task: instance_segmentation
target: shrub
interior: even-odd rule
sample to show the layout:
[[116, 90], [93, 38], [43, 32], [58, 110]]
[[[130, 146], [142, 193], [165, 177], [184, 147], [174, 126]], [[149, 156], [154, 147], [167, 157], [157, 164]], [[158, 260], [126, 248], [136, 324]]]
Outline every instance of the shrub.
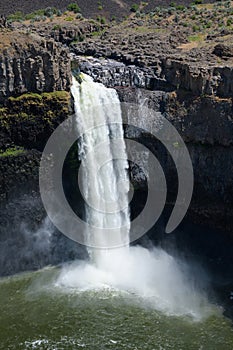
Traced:
[[194, 0], [194, 4], [199, 5], [197, 4], [202, 4], [203, 2], [203, 0]]
[[101, 23], [101, 24], [105, 24], [106, 22], [106, 18], [105, 17], [97, 16], [97, 21]]
[[200, 30], [200, 27], [198, 25], [194, 25], [192, 28], [194, 33], [195, 32], [196, 32]]
[[53, 7], [47, 7], [44, 11], [44, 15], [48, 17], [52, 17], [54, 14], [57, 14], [57, 9]]
[[75, 13], [77, 13], [81, 12], [80, 8], [77, 3], [71, 3], [67, 6], [67, 10], [72, 11]]
[[65, 18], [65, 20], [70, 22], [74, 20], [74, 18], [70, 16], [69, 16]]
[[82, 14], [80, 13], [79, 12], [76, 16], [76, 19], [82, 20], [83, 18]]
[[20, 21], [24, 20], [24, 14], [20, 11], [19, 11], [15, 12], [15, 13], [8, 16], [8, 20], [11, 21]]
[[131, 7], [130, 11], [133, 12], [137, 12], [139, 9], [139, 5], [137, 4], [133, 4]]
[[105, 24], [106, 22], [106, 18], [105, 17], [101, 17], [100, 22], [101, 24]]
[[41, 17], [45, 15], [44, 14], [45, 10], [44, 9], [40, 9], [40, 10], [35, 11], [31, 13], [25, 15], [25, 20], [29, 20], [34, 19], [37, 17], [43, 18]]
[[61, 27], [61, 25], [57, 24], [55, 26], [54, 24], [53, 30], [59, 30]]
[[38, 22], [42, 20], [42, 17], [40, 16], [35, 16], [35, 21], [36, 21]]
[[185, 8], [185, 6], [183, 5], [177, 5], [176, 8], [178, 11], [183, 11]]

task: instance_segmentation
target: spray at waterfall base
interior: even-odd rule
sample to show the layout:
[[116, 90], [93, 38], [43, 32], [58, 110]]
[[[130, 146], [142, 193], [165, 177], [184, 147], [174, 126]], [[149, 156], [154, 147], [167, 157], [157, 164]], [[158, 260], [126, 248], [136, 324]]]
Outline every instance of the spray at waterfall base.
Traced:
[[[195, 290], [186, 270], [186, 266], [162, 250], [156, 249], [148, 250], [139, 246], [130, 248], [128, 244], [143, 236], [155, 223], [162, 213], [166, 200], [166, 180], [162, 167], [154, 155], [143, 145], [135, 141], [124, 138], [123, 124], [141, 128], [141, 118], [155, 112], [145, 107], [139, 109], [137, 105], [121, 104], [116, 91], [95, 82], [84, 74], [82, 83], [73, 78], [72, 94], [74, 98], [75, 114], [58, 127], [48, 141], [42, 157], [40, 171], [40, 184], [41, 196], [48, 215], [57, 228], [70, 238], [88, 247], [90, 262], [76, 262], [64, 268], [57, 281], [58, 286], [80, 290], [110, 288], [136, 294], [148, 302], [150, 306], [172, 314], [181, 315], [186, 314], [198, 319], [209, 312], [209, 306], [204, 296]], [[143, 131], [154, 135], [166, 148], [171, 155], [177, 169], [179, 184], [176, 203], [166, 228], [167, 233], [173, 231], [181, 221], [187, 210], [191, 199], [193, 186], [193, 175], [192, 164], [186, 147], [181, 137], [176, 130], [160, 113], [156, 113], [155, 124], [148, 127]], [[80, 219], [73, 211], [66, 199], [62, 184], [62, 167], [69, 149], [78, 139], [78, 145], [80, 166], [78, 176], [78, 184], [85, 203], [85, 220]], [[129, 205], [133, 197], [133, 192], [128, 175], [128, 161], [135, 162], [135, 156], [148, 152], [150, 160], [143, 171], [147, 174], [148, 194], [144, 209], [134, 220], [130, 219]]]

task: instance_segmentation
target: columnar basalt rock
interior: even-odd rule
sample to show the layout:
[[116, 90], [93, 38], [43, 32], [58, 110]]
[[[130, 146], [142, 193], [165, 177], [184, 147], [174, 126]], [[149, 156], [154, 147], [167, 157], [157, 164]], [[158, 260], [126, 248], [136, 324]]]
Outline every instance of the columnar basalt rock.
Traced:
[[225, 66], [204, 66], [200, 67], [194, 64], [166, 58], [160, 59], [154, 67], [139, 67], [136, 65], [127, 65], [122, 62], [117, 62], [110, 59], [105, 60], [95, 59], [90, 59], [79, 57], [78, 60], [82, 71], [92, 76], [96, 82], [100, 82], [110, 87], [125, 86], [130, 87], [145, 88], [151, 90], [163, 90], [168, 91], [179, 90], [185, 90], [191, 93], [195, 96], [204, 95], [217, 96], [223, 98], [231, 98], [233, 95], [233, 68]]
[[16, 32], [2, 33], [3, 40], [7, 39], [9, 42], [5, 49], [1, 49], [0, 56], [0, 101], [3, 102], [5, 98], [21, 94], [27, 92], [48, 92], [60, 90], [69, 90], [71, 78], [70, 58], [68, 50], [52, 40], [46, 40], [35, 34], [21, 34], [18, 36]]

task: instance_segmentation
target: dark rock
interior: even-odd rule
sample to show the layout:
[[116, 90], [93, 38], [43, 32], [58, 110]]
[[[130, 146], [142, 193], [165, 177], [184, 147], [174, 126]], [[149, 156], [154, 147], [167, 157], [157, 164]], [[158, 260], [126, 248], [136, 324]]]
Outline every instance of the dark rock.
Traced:
[[49, 92], [59, 90], [69, 90], [71, 78], [71, 73], [69, 53], [67, 49], [63, 48], [52, 40], [47, 41], [35, 34], [23, 34], [20, 36], [20, 40], [17, 41], [17, 35], [12, 32], [12, 33], [5, 34], [9, 40], [11, 40], [10, 46], [0, 53], [0, 101], [4, 101], [5, 98], [14, 95], [19, 95], [26, 92]]
[[233, 57], [233, 47], [228, 46], [224, 44], [219, 44], [214, 47], [213, 54], [215, 54], [217, 56], [222, 58], [223, 57]]

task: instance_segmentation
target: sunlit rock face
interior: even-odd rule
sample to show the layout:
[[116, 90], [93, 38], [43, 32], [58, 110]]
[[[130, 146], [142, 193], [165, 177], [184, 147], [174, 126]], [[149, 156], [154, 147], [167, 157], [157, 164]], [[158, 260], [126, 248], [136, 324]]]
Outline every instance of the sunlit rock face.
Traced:
[[193, 62], [181, 62], [175, 59], [163, 58], [160, 59], [156, 58], [153, 66], [147, 65], [141, 66], [135, 63], [133, 64], [128, 62], [122, 58], [117, 61], [110, 59], [105, 60], [101, 59], [86, 58], [78, 57], [79, 64], [82, 71], [92, 76], [96, 82], [101, 82], [109, 87], [129, 87], [145, 88], [151, 90], [161, 90], [165, 91], [184, 90], [195, 95], [204, 95], [217, 96], [223, 98], [231, 98], [233, 89], [233, 71], [232, 67], [217, 66], [211, 65], [199, 66]]
[[70, 60], [68, 50], [51, 40], [46, 40], [35, 34], [23, 34], [18, 37], [17, 32], [12, 31], [12, 32], [1, 34], [2, 40], [8, 42], [4, 49], [0, 49], [0, 100], [4, 101], [5, 98], [13, 95], [17, 95], [28, 92], [48, 92], [60, 90], [69, 90], [71, 77]]

